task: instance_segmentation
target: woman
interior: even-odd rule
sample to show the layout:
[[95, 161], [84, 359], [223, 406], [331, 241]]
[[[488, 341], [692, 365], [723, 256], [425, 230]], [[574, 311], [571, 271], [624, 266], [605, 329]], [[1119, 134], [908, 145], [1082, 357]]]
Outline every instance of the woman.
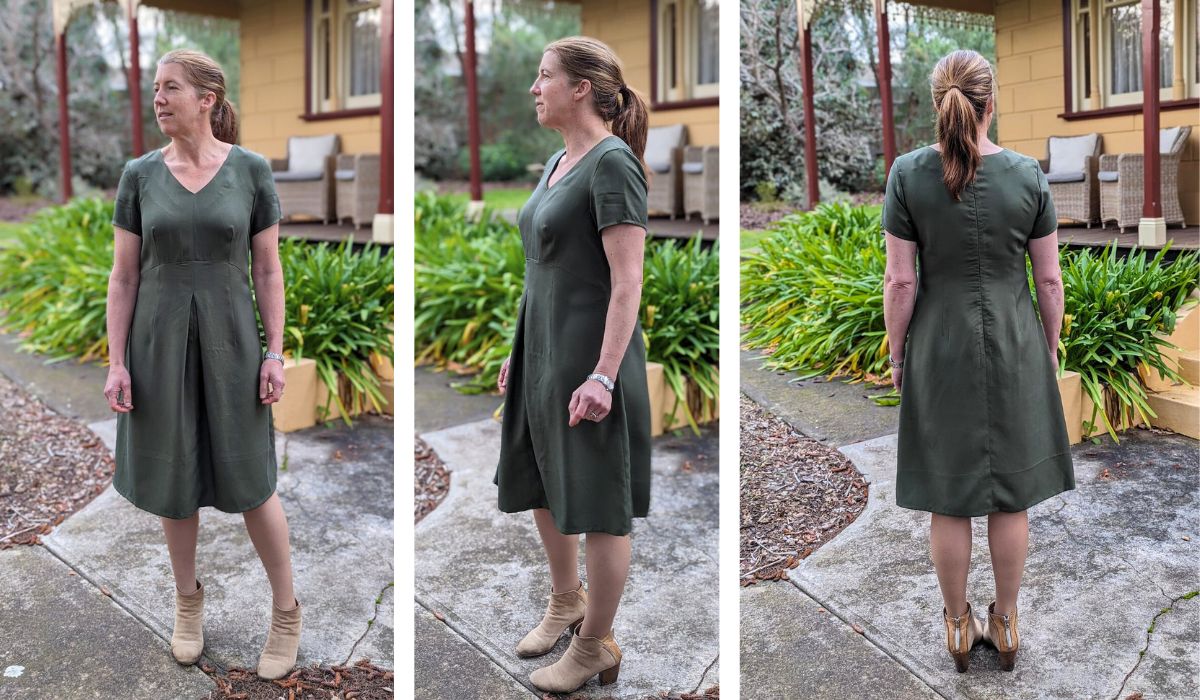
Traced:
[[[883, 214], [887, 253], [884, 306], [894, 385], [902, 392], [897, 459], [897, 505], [931, 513], [930, 549], [943, 599], [947, 647], [960, 673], [967, 670], [969, 649], [981, 638], [998, 648], [1002, 669], [1012, 671], [1018, 649], [1017, 600], [1028, 543], [1027, 507], [1074, 487], [1072, 462], [1056, 380], [1057, 348], [1063, 310], [1063, 288], [1059, 270], [1056, 215], [1046, 179], [1036, 160], [998, 147], [986, 137], [995, 110], [995, 81], [990, 63], [975, 51], [956, 51], [941, 59], [931, 76], [938, 142], [896, 158], [888, 179]], [[982, 626], [965, 597], [972, 542], [970, 517], [986, 515], [996, 591]], [[1032, 264], [1038, 310], [1030, 300], [1025, 261], [1027, 253]]]
[[[605, 44], [587, 37], [570, 37], [547, 45], [531, 90], [539, 124], [562, 134], [565, 148], [550, 157], [539, 185], [521, 210], [518, 221], [526, 257], [525, 285], [511, 355], [499, 372], [498, 387], [505, 395], [501, 448], [496, 478], [502, 512], [532, 511], [548, 559], [552, 586], [547, 610], [540, 623], [515, 648], [521, 657], [547, 654], [567, 627], [575, 633], [563, 658], [530, 674], [531, 683], [544, 691], [571, 692], [599, 673], [601, 685], [616, 681], [622, 656], [611, 629], [629, 569], [631, 518], [647, 515], [650, 479], [650, 416], [642, 332], [638, 321], [647, 215], [647, 185], [642, 157], [647, 137], [647, 113], [643, 101], [625, 84], [618, 59]], [[590, 591], [585, 591], [578, 576], [578, 536], [586, 532], [586, 565]]]
[[[219, 65], [196, 51], [175, 50], [160, 58], [154, 82], [154, 109], [159, 126], [171, 143], [127, 163], [119, 184], [114, 215], [115, 253], [108, 294], [107, 323], [111, 364], [104, 392], [118, 418], [114, 488], [134, 505], [161, 517], [175, 580], [175, 621], [170, 650], [179, 664], [195, 664], [203, 650], [202, 614], [204, 589], [194, 572], [200, 506], [242, 513], [249, 535], [267, 571], [273, 594], [272, 620], [257, 672], [267, 680], [284, 676], [296, 664], [302, 613], [293, 592], [287, 521], [275, 491], [276, 461], [270, 405], [280, 400], [285, 385], [281, 355], [284, 311], [282, 275], [278, 255], [279, 206], [268, 162], [237, 145], [236, 118]], [[252, 248], [250, 270], [266, 337], [266, 354], [262, 354], [247, 268]]]

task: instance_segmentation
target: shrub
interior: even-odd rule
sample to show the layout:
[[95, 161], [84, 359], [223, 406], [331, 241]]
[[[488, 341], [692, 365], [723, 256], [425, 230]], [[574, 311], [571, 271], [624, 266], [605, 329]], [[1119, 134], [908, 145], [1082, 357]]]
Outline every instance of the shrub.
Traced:
[[[475, 394], [492, 390], [501, 365], [509, 355], [524, 281], [525, 258], [517, 226], [495, 218], [487, 209], [478, 221], [466, 221], [465, 205], [422, 192], [416, 199], [416, 258], [415, 281], [419, 304], [414, 326], [418, 361], [472, 376], [456, 386], [462, 391]], [[648, 243], [644, 264], [641, 315], [648, 360], [662, 363], [668, 383], [681, 396], [685, 378], [694, 380], [698, 394], [689, 397], [688, 418], [694, 424], [693, 412], [708, 407], [717, 395], [718, 323], [718, 249], [704, 249], [697, 239], [685, 244], [674, 241]]]
[[[492, 182], [501, 181], [508, 181], [521, 178], [528, 174], [526, 168], [528, 162], [522, 156], [519, 150], [506, 142], [482, 144], [480, 150], [481, 175], [483, 180]], [[469, 174], [470, 170], [469, 151], [465, 148], [459, 153], [459, 164], [461, 171], [465, 174]]]

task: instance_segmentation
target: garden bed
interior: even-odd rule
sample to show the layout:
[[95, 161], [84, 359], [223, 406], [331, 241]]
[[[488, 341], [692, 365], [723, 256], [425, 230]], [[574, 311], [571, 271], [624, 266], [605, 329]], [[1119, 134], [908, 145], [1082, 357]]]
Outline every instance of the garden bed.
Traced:
[[779, 580], [787, 577], [787, 571], [837, 535], [866, 508], [869, 486], [850, 461], [837, 450], [799, 433], [743, 395], [740, 402], [741, 422], [740, 470], [740, 568], [742, 585], [747, 586], [762, 580]]
[[253, 669], [231, 668], [223, 671], [203, 661], [199, 666], [218, 686], [201, 700], [307, 700], [391, 700], [394, 696], [394, 672], [372, 665], [368, 659], [362, 659], [351, 666], [336, 665], [325, 667], [315, 665], [298, 668], [285, 678], [271, 681], [260, 679]]
[[450, 485], [450, 474], [445, 465], [432, 448], [419, 437], [416, 436], [414, 454], [415, 461], [414, 470], [415, 492], [415, 523], [420, 521], [437, 507], [447, 496]]

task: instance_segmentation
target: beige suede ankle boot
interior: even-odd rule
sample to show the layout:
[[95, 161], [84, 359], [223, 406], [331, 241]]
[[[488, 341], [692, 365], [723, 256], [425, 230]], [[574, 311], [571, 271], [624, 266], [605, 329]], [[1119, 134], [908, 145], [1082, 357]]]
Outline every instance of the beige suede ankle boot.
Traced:
[[562, 593], [551, 593], [546, 611], [539, 625], [527, 634], [517, 645], [516, 652], [520, 657], [532, 657], [546, 654], [553, 648], [564, 631], [582, 621], [586, 610], [587, 596], [581, 582], [576, 589]]
[[969, 653], [972, 647], [983, 637], [984, 633], [981, 622], [974, 616], [972, 606], [968, 603], [967, 610], [961, 617], [950, 617], [944, 606], [943, 613], [946, 635], [946, 642], [948, 651], [954, 660], [957, 671], [961, 673], [967, 672], [969, 665]]
[[203, 629], [203, 587], [197, 578], [197, 590], [190, 595], [183, 595], [175, 587], [175, 621], [170, 645], [171, 653], [178, 663], [185, 665], [194, 664], [201, 656], [204, 644]]
[[570, 646], [561, 658], [552, 665], [535, 670], [530, 676], [531, 683], [540, 690], [559, 693], [569, 693], [579, 688], [595, 675], [599, 674], [599, 685], [605, 685], [615, 682], [618, 677], [622, 654], [610, 632], [602, 638], [573, 635]]
[[289, 673], [295, 665], [300, 639], [302, 622], [300, 605], [297, 600], [294, 608], [285, 612], [272, 604], [272, 620], [266, 643], [258, 663], [257, 674], [260, 678], [269, 680], [281, 678]]
[[1015, 606], [1010, 615], [999, 614], [994, 612], [995, 602], [991, 602], [988, 609], [988, 623], [985, 635], [986, 640], [994, 646], [999, 652], [1001, 670], [1011, 672], [1014, 668], [1017, 654], [1019, 649], [1020, 639], [1018, 628], [1018, 615]]

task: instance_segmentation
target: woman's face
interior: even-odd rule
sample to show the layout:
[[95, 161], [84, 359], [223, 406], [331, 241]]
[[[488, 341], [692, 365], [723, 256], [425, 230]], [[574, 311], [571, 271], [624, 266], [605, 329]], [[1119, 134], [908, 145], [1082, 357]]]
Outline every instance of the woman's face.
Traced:
[[571, 121], [580, 95], [580, 84], [573, 84], [570, 78], [561, 68], [557, 54], [551, 50], [543, 54], [538, 71], [538, 75], [529, 91], [535, 98], [535, 107], [539, 124], [548, 128], [558, 128]]
[[210, 91], [198, 96], [196, 87], [186, 81], [183, 66], [176, 63], [167, 63], [158, 65], [154, 80], [154, 108], [157, 122], [161, 131], [171, 138], [200, 131], [209, 117], [209, 111], [216, 97]]

